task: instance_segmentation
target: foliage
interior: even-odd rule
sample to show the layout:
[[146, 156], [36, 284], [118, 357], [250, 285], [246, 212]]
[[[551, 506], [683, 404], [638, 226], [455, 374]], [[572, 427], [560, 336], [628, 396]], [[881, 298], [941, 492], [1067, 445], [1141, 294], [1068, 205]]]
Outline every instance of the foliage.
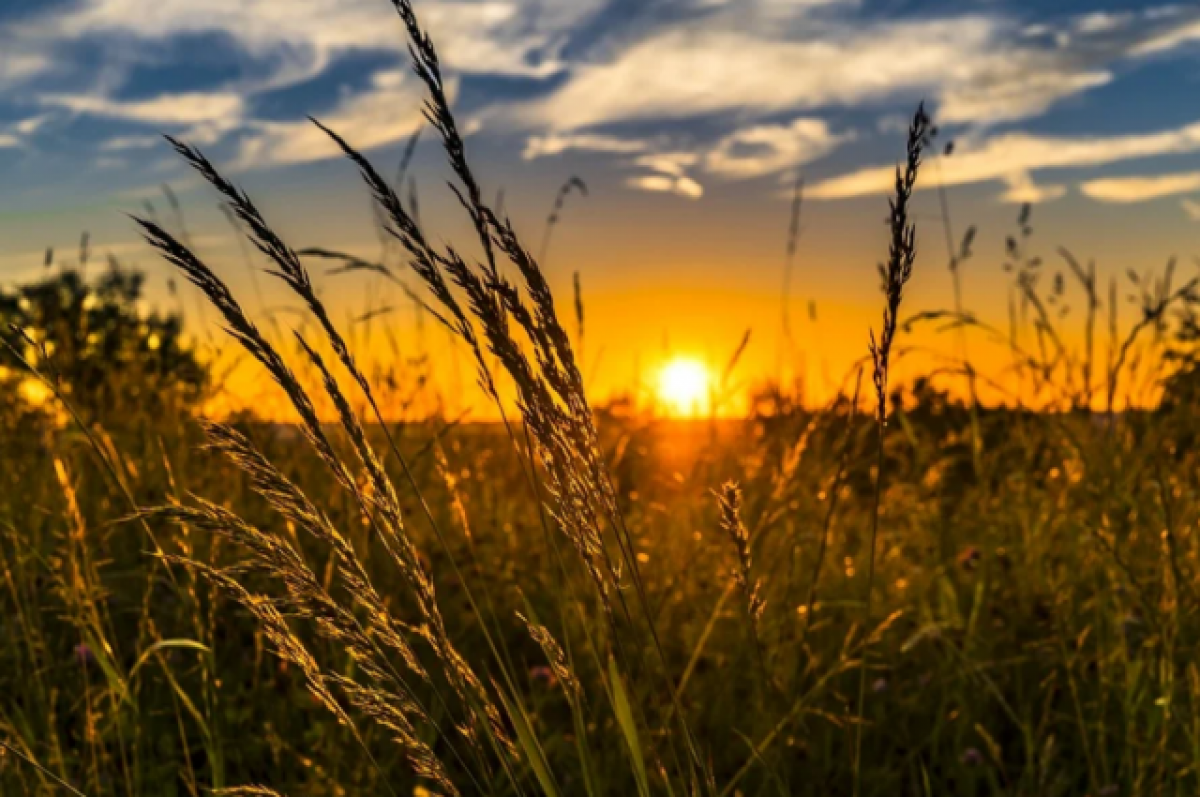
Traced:
[[[185, 338], [181, 315], [141, 311], [144, 274], [122, 268], [114, 260], [103, 274], [89, 282], [80, 270], [65, 270], [0, 295], [0, 319], [7, 334], [17, 329], [29, 338], [17, 345], [22, 357], [53, 375], [60, 389], [76, 409], [89, 417], [126, 412], [134, 408], [150, 417], [197, 406], [209, 391], [209, 372]], [[0, 363], [5, 369], [6, 392], [12, 395], [13, 383], [29, 376], [11, 351], [0, 349]]]
[[[1195, 283], [1140, 282], [1141, 318], [1123, 335], [1114, 323], [1103, 368], [1094, 353], [1095, 271], [1076, 269], [1090, 304], [1085, 352], [1064, 345], [1062, 316], [1039, 290], [1027, 207], [1008, 250], [1027, 315], [1008, 335], [1016, 375], [1040, 406], [984, 407], [969, 359], [897, 390], [887, 371], [902, 355], [901, 295], [918, 257], [907, 207], [931, 128], [922, 110], [915, 118], [892, 206], [882, 325], [871, 345], [870, 402], [861, 401], [863, 378], [825, 407], [806, 407], [784, 386], [767, 387], [747, 420], [691, 424], [649, 419], [620, 405], [593, 412], [571, 342], [538, 263], [509, 223], [484, 201], [446, 97], [438, 55], [407, 0], [392, 0], [408, 33], [430, 120], [445, 149], [478, 258], [426, 236], [412, 208], [340, 131], [325, 130], [359, 174], [425, 292], [425, 308], [469, 350], [479, 382], [503, 414], [499, 379], [516, 388], [519, 415], [495, 424], [391, 421], [301, 260], [248, 197], [193, 146], [174, 145], [212, 188], [314, 322], [288, 358], [210, 266], [155, 221], [138, 221], [148, 241], [214, 305], [232, 338], [269, 374], [300, 420], [287, 426], [240, 417], [232, 424], [181, 416], [155, 427], [165, 402], [189, 407], [207, 387], [202, 365], [183, 344], [178, 318], [137, 314], [141, 279], [115, 271], [92, 289], [73, 271], [21, 291], [4, 310], [28, 338], [3, 387], [40, 375], [69, 425], [40, 427], [37, 448], [6, 432], [0, 439], [0, 792], [100, 794], [519, 795], [1015, 794], [1032, 795], [1195, 793], [1200, 785], [1198, 702], [1200, 464], [1193, 416], [1180, 401], [1138, 410], [1166, 376], [1167, 311], [1193, 306]], [[908, 319], [999, 335], [961, 308]], [[948, 379], [969, 383], [965, 401], [941, 385]]]

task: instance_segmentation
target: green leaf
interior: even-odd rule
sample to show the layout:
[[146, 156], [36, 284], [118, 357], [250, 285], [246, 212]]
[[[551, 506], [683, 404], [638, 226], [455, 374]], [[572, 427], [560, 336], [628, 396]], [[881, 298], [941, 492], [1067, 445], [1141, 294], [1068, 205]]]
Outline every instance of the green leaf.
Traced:
[[497, 692], [516, 731], [518, 743], [533, 771], [546, 797], [558, 797], [559, 793], [556, 783], [552, 775], [543, 750], [534, 733], [529, 717], [519, 702], [509, 697], [502, 688], [498, 688]]
[[154, 643], [143, 652], [129, 673], [129, 678], [132, 682], [135, 675], [142, 666], [146, 664], [155, 653], [165, 649], [183, 649], [196, 650], [207, 654], [211, 652], [206, 646], [196, 641], [188, 639], [167, 639]]
[[650, 797], [649, 783], [637, 728], [628, 696], [615, 660], [610, 655], [609, 665], [610, 694], [615, 715], [626, 742], [633, 765], [639, 793], [643, 797]]

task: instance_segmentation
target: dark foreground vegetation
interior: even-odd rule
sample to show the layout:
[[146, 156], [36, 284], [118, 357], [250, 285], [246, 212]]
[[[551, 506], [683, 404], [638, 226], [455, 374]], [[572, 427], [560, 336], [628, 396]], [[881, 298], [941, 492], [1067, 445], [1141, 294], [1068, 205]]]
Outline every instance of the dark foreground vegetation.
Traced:
[[[1173, 274], [1131, 280], [1140, 317], [1129, 329], [1102, 322], [1119, 299], [1064, 251], [1064, 272], [1085, 300], [1083, 348], [1071, 346], [1058, 310], [1065, 278], [1040, 286], [1026, 210], [1007, 249], [1022, 310], [1005, 336], [959, 308], [910, 320], [1007, 340], [1022, 390], [1000, 409], [975, 398], [993, 385], [963, 358], [905, 387], [888, 385], [916, 243], [906, 207], [935, 132], [922, 111], [915, 116], [898, 176], [882, 273], [885, 313], [864, 366], [827, 407], [804, 407], [785, 385], [760, 390], [745, 421], [671, 422], [615, 404], [593, 408], [542, 272], [509, 224], [484, 202], [446, 102], [435, 52], [406, 2], [395, 0], [428, 94], [428, 119], [442, 140], [476, 240], [460, 251], [431, 242], [389, 184], [353, 148], [353, 131], [330, 132], [376, 199], [381, 217], [422, 287], [427, 312], [457, 336], [505, 422], [467, 424], [433, 411], [411, 420], [404, 368], [381, 381], [366, 373], [322, 302], [301, 259], [196, 149], [175, 145], [225, 200], [234, 218], [311, 317], [302, 335], [257, 326], [212, 269], [155, 220], [139, 221], [148, 241], [205, 295], [250, 366], [270, 375], [298, 420], [282, 425], [243, 414], [206, 422], [199, 411], [221, 386], [221, 372], [189, 344], [178, 316], [139, 313], [140, 277], [113, 264], [87, 280], [82, 263], [0, 298], [7, 329], [0, 398], [0, 794], [121, 795], [280, 794], [301, 795], [1073, 795], [1196, 794], [1200, 788], [1199, 560], [1200, 476], [1193, 367], [1195, 285]], [[950, 260], [953, 279], [970, 254], [970, 235]]]

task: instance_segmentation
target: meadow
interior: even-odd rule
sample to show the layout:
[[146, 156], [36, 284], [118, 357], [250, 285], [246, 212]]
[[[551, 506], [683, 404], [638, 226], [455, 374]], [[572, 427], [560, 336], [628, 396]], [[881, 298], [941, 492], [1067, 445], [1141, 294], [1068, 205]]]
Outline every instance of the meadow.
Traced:
[[[367, 368], [316, 290], [307, 263], [198, 149], [173, 141], [308, 315], [296, 334], [254, 316], [176, 229], [152, 216], [135, 220], [149, 244], [201, 293], [227, 333], [229, 353], [271, 378], [294, 420], [203, 412], [222, 384], [223, 368], [199, 355], [179, 314], [141, 308], [141, 275], [121, 267], [49, 266], [45, 278], [0, 295], [5, 332], [0, 389], [0, 794], [107, 795], [803, 795], [1180, 795], [1200, 792], [1200, 623], [1195, 342], [1200, 291], [1174, 267], [1107, 286], [1063, 249], [1052, 266], [1029, 254], [1030, 208], [1022, 210], [1006, 261], [1020, 305], [1008, 330], [991, 329], [963, 306], [914, 316], [903, 305], [913, 268], [947, 268], [931, 251], [942, 230], [915, 229], [908, 206], [930, 149], [943, 146], [923, 109], [914, 113], [890, 202], [888, 248], [880, 253], [880, 322], [836, 399], [815, 407], [789, 382], [756, 384], [745, 417], [671, 418], [629, 401], [591, 402], [576, 357], [584, 310], [578, 298], [553, 296], [530, 245], [483, 196], [446, 96], [437, 52], [407, 0], [394, 0], [427, 92], [426, 112], [476, 239], [444, 245], [426, 235], [410, 204], [354, 145], [354, 130], [326, 130], [371, 195], [427, 315], [457, 338], [498, 421], [462, 420], [414, 397], [439, 390], [402, 356], [389, 369]], [[960, 353], [944, 367], [900, 385], [890, 378], [912, 324], [937, 324]], [[971, 366], [966, 334], [1002, 341], [1020, 390], [992, 400], [1008, 382]], [[349, 260], [350, 276], [398, 277], [388, 266]], [[971, 232], [950, 255], [951, 278], [971, 256]], [[1083, 313], [1064, 317], [1056, 309], [1069, 290], [1084, 298]], [[1120, 326], [1116, 307], [1129, 294], [1140, 315]]]

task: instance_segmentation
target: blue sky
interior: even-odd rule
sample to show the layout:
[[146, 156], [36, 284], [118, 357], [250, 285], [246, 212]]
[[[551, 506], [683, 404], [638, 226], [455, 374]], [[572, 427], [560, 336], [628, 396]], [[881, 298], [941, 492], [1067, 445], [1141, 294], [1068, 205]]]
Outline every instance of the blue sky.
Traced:
[[[979, 223], [994, 252], [1022, 202], [1035, 202], [1050, 231], [1103, 260], [1105, 268], [1146, 267], [1172, 253], [1187, 254], [1200, 214], [1200, 8], [1193, 4], [1026, 0], [419, 0], [416, 5], [446, 64], [472, 153], [490, 190], [505, 188], [513, 214], [536, 235], [557, 184], [577, 173], [593, 187], [556, 240], [556, 252], [614, 295], [686, 276], [689, 289], [775, 291], [791, 185], [800, 170], [806, 177], [806, 240], [825, 265], [812, 270], [806, 291], [832, 302], [868, 301], [881, 237], [876, 230], [907, 115], [924, 98], [957, 150], [935, 168], [954, 198], [957, 226]], [[140, 253], [123, 211], [163, 203], [160, 185], [168, 182], [194, 211], [202, 245], [231, 254], [210, 195], [200, 190], [157, 137], [165, 131], [197, 144], [260, 197], [274, 219], [302, 245], [374, 247], [369, 214], [353, 175], [304, 116], [316, 115], [390, 167], [420, 121], [418, 84], [407, 65], [401, 26], [386, 0], [0, 0], [0, 278], [17, 279], [46, 245], [69, 245], [85, 227], [112, 252]], [[455, 231], [434, 147], [425, 136], [416, 168], [428, 214]], [[942, 283], [925, 288], [933, 301], [945, 295]]]
[[[456, 80], [460, 111], [476, 134], [501, 140], [516, 157], [534, 160], [597, 152], [626, 173], [628, 187], [695, 197], [735, 181], [778, 178], [806, 165], [823, 178], [813, 185], [813, 197], [844, 197], [875, 189], [878, 180], [839, 166], [838, 152], [886, 164], [879, 146], [919, 98], [927, 98], [964, 155], [945, 168], [947, 183], [994, 182], [1012, 200], [1046, 200], [1072, 190], [1109, 202], [1183, 193], [1185, 182], [1096, 182], [1134, 160], [1152, 177], [1175, 173], [1166, 157], [1200, 150], [1200, 128], [1188, 107], [1195, 91], [1200, 9], [1177, 5], [1105, 2], [902, 2], [895, 0], [462, 0], [417, 4]], [[385, 0], [214, 0], [200, 5], [186, 0], [5, 0], [0, 6], [0, 136], [4, 166], [26, 173], [119, 169], [106, 183], [155, 183], [162, 153], [156, 133], [177, 133], [241, 169], [271, 169], [329, 158], [331, 149], [302, 118], [311, 112], [352, 132], [365, 149], [392, 146], [410, 134], [418, 120], [416, 82], [405, 66], [400, 27]], [[1061, 171], [1080, 172], [1064, 183]]]

